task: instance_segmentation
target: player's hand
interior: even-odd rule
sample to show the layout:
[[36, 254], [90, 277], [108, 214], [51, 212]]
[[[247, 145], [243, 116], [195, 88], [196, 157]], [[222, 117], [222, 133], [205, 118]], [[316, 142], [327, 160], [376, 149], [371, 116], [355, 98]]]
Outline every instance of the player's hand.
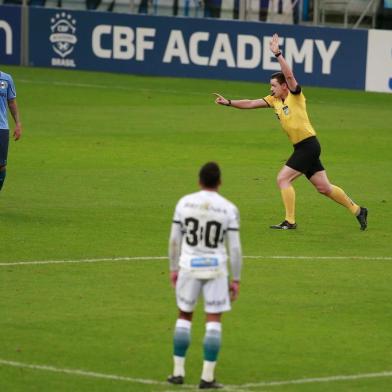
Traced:
[[22, 132], [22, 127], [20, 123], [19, 123], [15, 125], [13, 136], [15, 141], [19, 140], [21, 136]]
[[231, 281], [230, 286], [229, 284], [230, 299], [232, 302], [236, 300], [237, 299], [239, 294], [240, 282], [238, 281]]
[[227, 106], [229, 103], [229, 101], [221, 95], [217, 93], [214, 93], [212, 94], [216, 96], [215, 103], [218, 104]]
[[174, 288], [176, 287], [176, 283], [178, 278], [178, 271], [170, 271], [170, 279], [172, 287]]
[[279, 38], [277, 34], [275, 33], [272, 38], [269, 45], [270, 46], [270, 50], [274, 53], [272, 54], [276, 54], [280, 52], [279, 45]]

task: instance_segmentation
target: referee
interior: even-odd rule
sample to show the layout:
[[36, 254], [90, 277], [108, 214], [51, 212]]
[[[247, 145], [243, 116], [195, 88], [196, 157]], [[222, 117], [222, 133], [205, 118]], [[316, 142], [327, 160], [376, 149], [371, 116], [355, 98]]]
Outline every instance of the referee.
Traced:
[[240, 109], [273, 108], [280, 122], [283, 129], [287, 134], [294, 147], [294, 151], [277, 176], [277, 183], [280, 189], [285, 211], [285, 218], [282, 223], [270, 226], [271, 228], [284, 230], [297, 228], [295, 216], [295, 191], [291, 183], [303, 173], [319, 192], [347, 208], [357, 218], [361, 230], [367, 229], [367, 220], [368, 210], [358, 205], [347, 196], [343, 189], [330, 183], [325, 170], [320, 160], [321, 148], [307, 114], [305, 97], [300, 86], [297, 82], [291, 69], [279, 49], [279, 36], [275, 33], [270, 42], [270, 48], [280, 64], [281, 72], [274, 73], [271, 77], [270, 84], [271, 94], [261, 99], [251, 100], [229, 100], [217, 93], [215, 102], [221, 105], [230, 106]]
[[20, 139], [22, 131], [22, 127], [19, 116], [19, 113], [16, 101], [16, 92], [13, 80], [10, 75], [0, 71], [0, 190], [1, 190], [5, 181], [9, 139], [9, 128], [7, 114], [8, 107], [14, 120], [15, 126], [13, 136], [15, 141]]

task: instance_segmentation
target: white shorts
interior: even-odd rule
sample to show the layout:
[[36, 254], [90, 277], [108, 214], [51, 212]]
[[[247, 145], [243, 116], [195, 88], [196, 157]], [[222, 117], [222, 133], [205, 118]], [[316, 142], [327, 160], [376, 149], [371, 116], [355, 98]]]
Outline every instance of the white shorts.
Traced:
[[231, 310], [231, 306], [230, 302], [228, 277], [223, 274], [213, 279], [197, 279], [192, 272], [180, 269], [176, 286], [176, 295], [177, 305], [179, 309], [185, 312], [193, 312], [201, 293], [203, 293], [204, 301], [204, 309], [206, 313], [221, 313]]

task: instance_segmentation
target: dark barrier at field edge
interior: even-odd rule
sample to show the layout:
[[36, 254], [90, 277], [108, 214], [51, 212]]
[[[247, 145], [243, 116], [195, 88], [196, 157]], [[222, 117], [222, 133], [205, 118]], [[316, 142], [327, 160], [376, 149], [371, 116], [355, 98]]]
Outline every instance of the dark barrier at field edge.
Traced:
[[33, 66], [56, 66], [90, 70], [121, 72], [136, 74], [177, 76], [256, 81], [268, 81], [270, 74], [279, 68], [275, 59], [271, 57], [268, 47], [269, 37], [276, 31], [283, 39], [282, 47], [286, 56], [293, 59], [295, 73], [302, 84], [310, 85], [364, 89], [365, 84], [367, 32], [325, 28], [313, 28], [262, 23], [183, 18], [162, 17], [40, 9], [31, 9], [30, 20], [30, 61]]
[[0, 6], [0, 64], [6, 64], [19, 65], [21, 60], [21, 51], [20, 47], [21, 43], [21, 11], [20, 7], [10, 6]]
[[367, 31], [360, 31], [267, 24], [263, 23], [149, 16], [30, 8], [30, 63], [35, 66], [49, 66], [150, 75], [159, 75], [257, 81], [268, 81], [271, 73], [278, 69], [276, 61], [270, 54], [268, 47], [269, 36], [276, 32], [284, 39], [282, 47], [286, 56], [293, 59], [295, 72], [302, 84], [309, 85], [365, 89]]
[[[282, 40], [282, 49], [287, 59], [292, 63], [298, 80], [304, 85], [365, 89], [366, 62], [368, 33], [364, 30], [353, 30], [269, 24], [258, 22], [225, 21], [213, 19], [204, 19], [161, 17], [81, 11], [70, 11], [62, 9], [46, 9], [31, 7], [29, 22], [29, 53], [30, 65], [37, 66], [130, 73], [138, 74], [268, 82], [271, 74], [279, 68], [276, 60], [269, 51], [268, 42], [273, 33], [278, 32]], [[1, 16], [5, 7], [0, 7]]]

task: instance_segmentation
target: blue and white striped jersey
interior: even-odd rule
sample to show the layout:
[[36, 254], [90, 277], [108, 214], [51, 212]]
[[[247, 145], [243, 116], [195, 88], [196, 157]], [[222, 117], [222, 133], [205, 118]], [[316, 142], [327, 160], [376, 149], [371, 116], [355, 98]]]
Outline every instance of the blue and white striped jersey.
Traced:
[[9, 129], [7, 113], [8, 107], [8, 101], [16, 98], [16, 92], [14, 83], [12, 78], [10, 75], [0, 71], [0, 130], [5, 130]]

